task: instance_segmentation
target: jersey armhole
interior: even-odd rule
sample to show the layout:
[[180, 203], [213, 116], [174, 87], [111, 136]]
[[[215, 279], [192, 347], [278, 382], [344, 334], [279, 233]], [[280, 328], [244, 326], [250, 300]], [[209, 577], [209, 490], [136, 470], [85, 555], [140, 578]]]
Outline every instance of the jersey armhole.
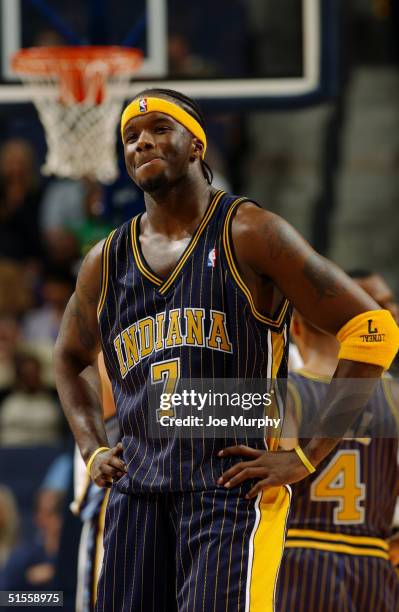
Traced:
[[245, 296], [253, 316], [259, 321], [265, 324], [276, 332], [280, 332], [286, 314], [289, 306], [289, 301], [284, 297], [277, 310], [274, 318], [263, 315], [257, 310], [251, 293], [244, 281], [239, 270], [232, 239], [232, 221], [240, 205], [249, 202], [261, 207], [257, 203], [244, 197], [242, 197], [233, 201], [229, 209], [224, 222], [223, 233], [223, 248], [230, 273], [234, 282]]
[[103, 246], [101, 257], [101, 278], [100, 295], [98, 303], [97, 312], [97, 318], [99, 319], [104, 305], [107, 293], [108, 286], [109, 268], [109, 253], [111, 242], [116, 230], [113, 230], [108, 237], [105, 242]]

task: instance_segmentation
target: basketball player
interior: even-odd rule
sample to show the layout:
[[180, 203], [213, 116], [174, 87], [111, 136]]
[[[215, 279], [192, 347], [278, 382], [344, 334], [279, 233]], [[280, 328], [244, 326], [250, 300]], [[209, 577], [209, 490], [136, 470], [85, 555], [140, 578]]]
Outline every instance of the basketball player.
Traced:
[[[394, 403], [391, 383], [384, 379], [374, 393], [361, 418], [369, 417], [379, 424], [372, 426], [370, 436], [344, 441], [320, 463], [316, 473], [294, 485], [289, 527], [278, 587], [278, 609], [294, 612], [304, 606], [311, 612], [322, 609], [375, 610], [394, 612], [399, 607], [399, 580], [390, 560], [387, 539], [391, 534], [399, 473], [397, 467], [399, 402]], [[295, 313], [292, 328], [295, 341], [304, 359], [304, 368], [290, 375], [290, 388], [296, 402], [296, 411], [302, 424], [309, 421], [320, 403], [336, 366], [337, 343], [335, 339], [314, 328], [302, 317]], [[378, 300], [380, 288], [390, 294], [384, 280], [377, 275], [367, 275], [362, 282], [374, 299]], [[392, 437], [386, 438], [389, 431]]]
[[[336, 267], [318, 255], [286, 222], [248, 200], [212, 189], [212, 176], [204, 161], [206, 141], [203, 118], [194, 102], [176, 91], [154, 89], [141, 92], [126, 108], [120, 121], [127, 169], [133, 181], [145, 192], [146, 212], [115, 230], [106, 241], [93, 248], [82, 264], [75, 293], [67, 307], [55, 352], [56, 379], [63, 406], [91, 477], [99, 486], [112, 487], [105, 517], [104, 563], [97, 593], [96, 610], [145, 611], [199, 610], [268, 612], [273, 609], [276, 577], [281, 558], [290, 494], [284, 485], [306, 477], [337, 442], [333, 439], [311, 440], [305, 448], [287, 452], [263, 453], [251, 475], [256, 478], [259, 469], [267, 470], [266, 489], [248, 500], [249, 484], [232, 489], [220, 480], [222, 473], [234, 467], [236, 459], [219, 455], [227, 440], [174, 436], [163, 440], [149, 436], [146, 424], [150, 408], [145, 384], [172, 386], [181, 378], [276, 378], [286, 375], [287, 332], [290, 312], [289, 299], [313, 323], [339, 337], [341, 345], [337, 376], [378, 378], [389, 365], [399, 344], [397, 327], [389, 313], [378, 309], [377, 304]], [[83, 367], [92, 362], [101, 345], [116, 404], [124, 449], [109, 448], [100, 410], [93, 406], [78, 376]], [[364, 347], [359, 335], [367, 334], [370, 324], [380, 335], [371, 352]], [[351, 406], [351, 420], [359, 406]]]

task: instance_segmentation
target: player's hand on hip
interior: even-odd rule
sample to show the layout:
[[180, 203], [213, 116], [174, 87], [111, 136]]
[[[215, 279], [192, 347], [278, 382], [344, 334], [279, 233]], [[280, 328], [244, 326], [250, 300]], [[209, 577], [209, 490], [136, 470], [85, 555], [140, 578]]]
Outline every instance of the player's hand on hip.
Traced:
[[242, 461], [236, 464], [221, 475], [216, 484], [222, 485], [226, 488], [231, 488], [241, 484], [247, 480], [258, 479], [260, 480], [250, 489], [245, 498], [250, 499], [257, 496], [260, 491], [264, 488], [297, 482], [309, 475], [309, 473], [294, 451], [275, 451], [271, 452], [254, 449], [243, 445], [239, 445], [226, 448], [219, 452], [218, 456], [222, 457], [233, 456], [241, 456], [250, 458], [252, 460]]
[[115, 447], [98, 453], [94, 460], [90, 470], [90, 474], [93, 481], [100, 487], [111, 488], [113, 481], [117, 480], [127, 473], [127, 468], [121, 456], [123, 452], [123, 448], [121, 443], [118, 443]]

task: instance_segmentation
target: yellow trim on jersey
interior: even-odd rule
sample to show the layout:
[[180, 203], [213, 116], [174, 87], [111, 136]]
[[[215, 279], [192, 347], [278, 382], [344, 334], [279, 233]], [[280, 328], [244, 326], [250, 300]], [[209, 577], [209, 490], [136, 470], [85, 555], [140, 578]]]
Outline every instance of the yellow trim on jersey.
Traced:
[[109, 251], [111, 242], [116, 230], [113, 230], [105, 241], [102, 252], [102, 275], [100, 296], [99, 298], [97, 310], [97, 317], [99, 318], [104, 305], [108, 287], [109, 265]]
[[225, 191], [218, 191], [215, 195], [205, 214], [205, 215], [200, 225], [197, 229], [191, 241], [174, 270], [162, 286], [159, 293], [165, 293], [169, 288], [193, 251], [198, 242], [200, 237], [211, 218], [222, 196], [224, 195]]
[[183, 253], [176, 266], [166, 280], [162, 280], [148, 269], [145, 265], [141, 257], [137, 242], [138, 238], [138, 223], [139, 215], [132, 220], [131, 233], [131, 239], [133, 248], [133, 252], [136, 263], [141, 273], [158, 286], [161, 294], [166, 293], [178, 275], [195, 248], [206, 226], [210, 220], [222, 196], [224, 195], [225, 191], [217, 191], [214, 196], [201, 222], [187, 248]]
[[105, 521], [105, 515], [111, 489], [108, 489], [101, 504], [101, 507], [98, 519], [97, 533], [96, 538], [94, 554], [93, 573], [93, 590], [92, 595], [94, 607], [97, 597], [97, 590], [100, 573], [104, 551], [103, 546], [103, 540]]
[[155, 276], [151, 271], [147, 269], [142, 262], [139, 250], [137, 245], [138, 227], [137, 227], [140, 215], [138, 215], [132, 219], [131, 226], [131, 240], [134, 258], [137, 265], [141, 273], [151, 281], [159, 286], [162, 284], [162, 280]]
[[389, 555], [381, 550], [362, 548], [354, 546], [342, 545], [330, 543], [318, 542], [312, 542], [308, 540], [298, 540], [293, 541], [287, 540], [285, 546], [287, 548], [303, 548], [321, 550], [327, 552], [333, 552], [358, 556], [369, 556], [378, 557], [387, 560], [389, 559]]
[[277, 319], [270, 318], [263, 315], [257, 310], [249, 289], [241, 277], [234, 260], [233, 251], [230, 241], [229, 231], [230, 225], [230, 220], [233, 214], [240, 203], [247, 201], [247, 198], [242, 197], [234, 201], [226, 217], [223, 233], [223, 243], [227, 261], [231, 273], [235, 281], [247, 298], [251, 311], [255, 318], [264, 323], [274, 327], [279, 328], [287, 311], [289, 304], [288, 300], [284, 299], [281, 306], [279, 308], [280, 312]]
[[262, 492], [259, 503], [260, 518], [253, 541], [253, 549], [252, 570], [248, 577], [250, 581], [249, 590], [249, 601], [246, 608], [252, 612], [273, 612], [275, 592], [279, 569], [284, 549], [286, 525], [288, 517], [290, 504], [290, 491], [284, 487], [272, 487]]
[[274, 380], [277, 376], [277, 374], [281, 365], [284, 354], [285, 345], [285, 341], [284, 334], [282, 333], [271, 332], [273, 356], [272, 361], [272, 379]]
[[[285, 342], [284, 333], [271, 332], [272, 354], [271, 358], [272, 362], [272, 372], [271, 374], [273, 382], [275, 380], [284, 355]], [[271, 436], [267, 438], [267, 446], [270, 451], [274, 451], [278, 450], [280, 436]], [[279, 396], [278, 394], [274, 394], [273, 406], [274, 410], [272, 414], [271, 410], [268, 411], [269, 416], [280, 418], [281, 414], [278, 408]]]
[[304, 368], [300, 368], [294, 371], [294, 373], [296, 373], [304, 377], [304, 378], [312, 380], [318, 382], [330, 383], [332, 379], [332, 377], [330, 376], [318, 374], [314, 374], [310, 372]]
[[387, 542], [383, 539], [365, 536], [350, 536], [345, 534], [324, 532], [315, 530], [297, 529], [289, 529], [287, 535], [286, 548], [309, 548], [333, 552], [364, 556], [375, 556], [385, 559], [389, 558], [388, 552], [389, 548]]
[[389, 547], [387, 542], [382, 539], [369, 536], [351, 535], [307, 529], [295, 529], [293, 528], [288, 530], [287, 537], [309, 537], [317, 539], [337, 542], [344, 542], [348, 544], [352, 544], [376, 546], [382, 547], [384, 550], [388, 551]]

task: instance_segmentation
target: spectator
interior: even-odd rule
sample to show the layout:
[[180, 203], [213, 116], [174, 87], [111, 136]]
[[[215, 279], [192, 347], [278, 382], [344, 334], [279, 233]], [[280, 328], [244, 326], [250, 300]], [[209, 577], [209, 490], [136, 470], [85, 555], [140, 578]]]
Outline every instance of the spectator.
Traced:
[[168, 57], [169, 67], [168, 74], [170, 78], [179, 78], [183, 77], [198, 78], [209, 78], [217, 76], [220, 72], [220, 67], [198, 55], [192, 53], [187, 36], [174, 32], [168, 36]]
[[20, 523], [18, 510], [16, 501], [11, 491], [8, 487], [0, 485], [0, 572], [7, 562], [18, 541], [19, 523]]
[[101, 203], [102, 195], [102, 186], [88, 179], [83, 179], [76, 181], [64, 179], [56, 179], [50, 183], [45, 193], [41, 206], [40, 219], [41, 229], [45, 243], [48, 257], [54, 264], [71, 269], [81, 255], [81, 236], [79, 232], [73, 231], [77, 228], [83, 228], [87, 220], [87, 211], [94, 204], [98, 212], [98, 203]]
[[61, 319], [67, 303], [73, 292], [75, 281], [74, 277], [67, 271], [60, 269], [48, 269], [44, 274], [41, 288], [39, 292], [42, 303], [38, 308], [27, 313], [22, 321], [22, 335], [24, 343], [29, 352], [34, 353], [40, 360], [43, 368], [42, 372], [45, 383], [54, 389], [54, 380], [52, 362], [53, 348], [59, 330]]
[[0, 315], [3, 316], [19, 317], [32, 306], [33, 298], [32, 286], [33, 282], [30, 273], [29, 267], [20, 263], [7, 259], [0, 259]]
[[56, 266], [71, 270], [79, 259], [79, 244], [75, 237], [68, 229], [72, 225], [84, 221], [84, 201], [86, 193], [84, 182], [67, 179], [60, 179], [56, 178], [51, 181], [45, 191], [40, 210], [40, 227], [48, 260]]
[[36, 496], [34, 521], [38, 531], [33, 542], [24, 543], [12, 553], [0, 576], [0, 590], [35, 590], [56, 588], [52, 582], [55, 572], [55, 565], [59, 544], [62, 522], [64, 499], [64, 492], [48, 489], [41, 489]]
[[41, 486], [42, 489], [50, 489], [54, 491], [59, 491], [65, 493], [68, 491], [69, 484], [72, 478], [73, 459], [71, 452], [64, 452], [55, 459], [48, 469]]
[[42, 296], [43, 304], [38, 308], [29, 312], [22, 321], [22, 332], [24, 340], [29, 343], [49, 345], [52, 349], [58, 334], [59, 329], [62, 316], [69, 299], [73, 293], [75, 282], [74, 277], [70, 274], [62, 270], [50, 269], [44, 273], [42, 289]]
[[38, 261], [42, 254], [39, 231], [39, 224], [38, 220], [41, 191], [34, 152], [30, 144], [22, 139], [12, 139], [5, 143], [0, 150], [0, 256], [19, 261]]
[[73, 222], [67, 226], [69, 230], [73, 235], [78, 243], [81, 256], [84, 257], [91, 248], [98, 242], [109, 234], [113, 228], [111, 224], [106, 221], [104, 217], [104, 203], [103, 188], [101, 184], [95, 181], [87, 179], [83, 179], [86, 189], [83, 203], [84, 211], [84, 218], [77, 222]]
[[8, 315], [0, 315], [0, 401], [10, 392], [15, 382], [15, 357], [18, 350], [20, 339], [20, 327], [16, 318]]
[[50, 28], [45, 29], [41, 30], [36, 34], [34, 41], [33, 46], [38, 47], [46, 47], [63, 46], [67, 44], [65, 39], [59, 32], [54, 29]]
[[13, 391], [3, 401], [0, 407], [0, 446], [29, 446], [58, 444], [61, 440], [64, 420], [58, 403], [50, 392], [44, 385], [42, 381], [40, 361], [37, 357], [29, 354], [17, 354], [15, 361], [16, 384]]

